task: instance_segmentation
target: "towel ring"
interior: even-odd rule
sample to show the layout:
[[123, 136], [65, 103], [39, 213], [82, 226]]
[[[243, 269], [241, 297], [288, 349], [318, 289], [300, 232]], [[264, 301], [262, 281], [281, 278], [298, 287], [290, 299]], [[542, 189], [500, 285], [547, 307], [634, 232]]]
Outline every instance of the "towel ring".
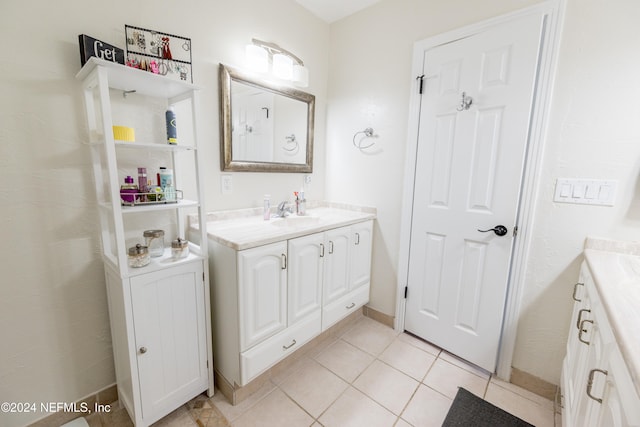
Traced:
[[[292, 134], [288, 136], [285, 136], [286, 142], [282, 149], [289, 152], [293, 152], [298, 150], [299, 148], [299, 143], [296, 138], [295, 134]], [[292, 148], [287, 148], [288, 146], [292, 146]]]
[[[378, 137], [376, 136], [378, 135], [374, 135], [374, 131], [370, 126], [362, 131], [359, 131], [355, 133], [352, 140], [354, 147], [358, 148], [359, 150], [363, 150], [371, 147], [376, 144], [373, 142], [365, 146], [362, 145], [362, 141], [366, 138]], [[357, 143], [356, 141], [356, 137], [360, 134], [364, 134], [364, 135]]]

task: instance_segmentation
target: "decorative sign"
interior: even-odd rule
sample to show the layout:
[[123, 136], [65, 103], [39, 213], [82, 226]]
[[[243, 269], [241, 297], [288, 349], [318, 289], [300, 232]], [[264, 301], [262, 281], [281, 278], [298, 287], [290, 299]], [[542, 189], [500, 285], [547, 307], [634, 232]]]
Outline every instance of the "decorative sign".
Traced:
[[78, 36], [79, 38], [79, 45], [80, 49], [81, 65], [84, 66], [84, 65], [90, 57], [94, 56], [101, 59], [124, 65], [125, 59], [124, 50], [111, 45], [86, 35], [82, 34]]
[[191, 39], [157, 31], [126, 25], [125, 24], [126, 42], [126, 65], [146, 71], [167, 76], [179, 80], [193, 82], [192, 73]]

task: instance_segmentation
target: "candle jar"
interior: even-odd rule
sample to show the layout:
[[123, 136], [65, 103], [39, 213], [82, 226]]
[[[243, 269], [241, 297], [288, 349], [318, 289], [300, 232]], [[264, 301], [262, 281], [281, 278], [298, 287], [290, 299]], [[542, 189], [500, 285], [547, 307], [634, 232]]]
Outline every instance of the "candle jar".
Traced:
[[148, 248], [151, 257], [158, 257], [163, 255], [164, 251], [164, 230], [146, 230], [143, 234], [145, 239], [145, 243]]
[[150, 263], [150, 257], [149, 252], [147, 247], [140, 244], [136, 244], [136, 246], [129, 248], [128, 253], [128, 264], [130, 267], [137, 268], [144, 267]]
[[172, 259], [176, 260], [187, 257], [189, 253], [188, 241], [180, 238], [175, 239], [177, 240], [173, 240], [171, 245]]

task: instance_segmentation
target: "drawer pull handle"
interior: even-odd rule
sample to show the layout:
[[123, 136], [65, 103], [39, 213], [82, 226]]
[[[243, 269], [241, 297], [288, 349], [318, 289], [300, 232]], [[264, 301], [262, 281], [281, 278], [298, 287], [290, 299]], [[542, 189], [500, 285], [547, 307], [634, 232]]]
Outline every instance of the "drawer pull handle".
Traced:
[[324, 244], [320, 244], [320, 257], [324, 257], [325, 253], [325, 249]]
[[589, 374], [586, 392], [588, 396], [589, 397], [594, 400], [601, 404], [602, 404], [603, 399], [602, 398], [598, 398], [592, 395], [591, 393], [595, 375], [596, 372], [600, 372], [606, 376], [608, 375], [608, 371], [599, 369], [592, 369]]
[[355, 245], [359, 245], [360, 243], [360, 235], [359, 233], [355, 233], [356, 239]]
[[585, 312], [586, 312], [590, 313], [590, 309], [581, 309], [579, 312], [577, 321], [576, 325], [577, 329], [581, 329], [582, 318], [582, 314]]
[[350, 309], [354, 307], [355, 307], [355, 303], [353, 301], [350, 305], [345, 307], [346, 309]]
[[287, 350], [294, 346], [297, 343], [295, 339], [294, 339], [290, 345], [286, 346], [283, 345], [283, 350]]
[[286, 254], [281, 254], [282, 262], [282, 267], [281, 265], [282, 270], [286, 270], [287, 268], [287, 258]]
[[329, 241], [329, 254], [333, 254], [334, 250], [334, 245], [333, 241]]
[[582, 334], [588, 332], [587, 329], [585, 329], [583, 325], [586, 323], [591, 323], [593, 326], [594, 322], [595, 321], [586, 319], [582, 321], [580, 325], [580, 331], [578, 337], [579, 341], [588, 345], [590, 345], [590, 341], [587, 341], [582, 338]]
[[577, 302], [581, 302], [582, 300], [577, 298], [576, 295], [578, 286], [584, 286], [584, 283], [579, 283], [579, 282], [575, 284], [574, 287], [572, 298]]

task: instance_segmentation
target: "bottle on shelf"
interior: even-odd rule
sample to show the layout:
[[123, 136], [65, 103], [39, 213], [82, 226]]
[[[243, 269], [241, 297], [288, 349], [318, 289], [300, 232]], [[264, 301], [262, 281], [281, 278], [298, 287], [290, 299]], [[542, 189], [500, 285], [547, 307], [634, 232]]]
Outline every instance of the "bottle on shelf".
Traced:
[[176, 117], [175, 113], [172, 107], [169, 107], [165, 114], [166, 123], [167, 143], [171, 145], [177, 145], [177, 136]]
[[140, 202], [147, 202], [147, 194], [148, 190], [147, 187], [147, 173], [146, 168], [142, 167], [138, 167], [138, 189], [140, 193], [138, 198]]
[[168, 179], [166, 182], [164, 187], [162, 188], [164, 196], [165, 201], [167, 201], [171, 202], [176, 201], [176, 192], [171, 179]]
[[138, 185], [134, 184], [134, 180], [131, 176], [127, 176], [124, 180], [124, 184], [121, 186], [120, 193], [122, 201], [129, 204], [134, 204], [138, 193]]

